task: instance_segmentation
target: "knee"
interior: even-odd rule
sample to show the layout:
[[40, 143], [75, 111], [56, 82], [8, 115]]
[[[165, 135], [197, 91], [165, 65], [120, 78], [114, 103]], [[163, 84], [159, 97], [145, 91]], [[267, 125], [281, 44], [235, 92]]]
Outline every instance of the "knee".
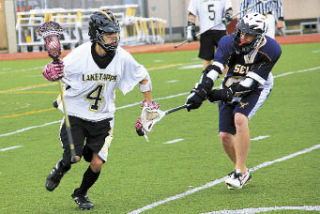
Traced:
[[245, 127], [243, 126], [247, 127], [248, 125], [248, 119], [245, 115], [238, 113], [236, 115], [235, 113], [234, 122], [235, 126], [238, 127]]
[[94, 156], [91, 162], [91, 169], [95, 172], [99, 172], [101, 170], [102, 166], [104, 163], [104, 162], [101, 158], [100, 159], [98, 155], [94, 155]]
[[232, 139], [233, 135], [229, 133], [223, 132], [221, 132], [219, 133], [222, 144], [227, 145], [229, 145], [232, 141]]

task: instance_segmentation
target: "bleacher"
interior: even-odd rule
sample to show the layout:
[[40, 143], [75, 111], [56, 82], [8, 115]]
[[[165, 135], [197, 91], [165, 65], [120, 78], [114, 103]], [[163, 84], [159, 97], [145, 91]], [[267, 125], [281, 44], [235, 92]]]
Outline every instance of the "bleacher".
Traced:
[[95, 11], [103, 9], [109, 9], [113, 11], [121, 27], [120, 37], [121, 37], [120, 45], [158, 44], [164, 43], [166, 21], [159, 18], [147, 18], [135, 16], [137, 5], [115, 5], [111, 6], [105, 6], [95, 9], [76, 9], [68, 10], [60, 8], [41, 10], [32, 10], [28, 12], [17, 12], [17, 21], [16, 28], [18, 39], [18, 47], [21, 52], [26, 49], [29, 51], [33, 51], [35, 47], [42, 51], [44, 44], [44, 40], [36, 33], [38, 28], [44, 23], [48, 21], [54, 21], [59, 23], [64, 28], [64, 32], [61, 41], [64, 49], [74, 48], [80, 44], [89, 40], [88, 33], [88, 23], [90, 15]]

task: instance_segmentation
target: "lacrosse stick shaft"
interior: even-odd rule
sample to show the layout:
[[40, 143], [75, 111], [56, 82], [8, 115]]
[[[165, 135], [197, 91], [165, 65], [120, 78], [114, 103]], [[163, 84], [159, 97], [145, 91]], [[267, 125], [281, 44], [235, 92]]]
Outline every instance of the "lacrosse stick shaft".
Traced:
[[[196, 37], [198, 37], [209, 30], [221, 24], [223, 24], [223, 22], [222, 21], [221, 23], [214, 25], [208, 29], [200, 33], [200, 32], [196, 34]], [[188, 40], [185, 40], [181, 42], [175, 46], [173, 47], [176, 48], [177, 48], [182, 45], [188, 42]], [[250, 9], [257, 5], [258, 4], [260, 4], [260, 2], [258, 2], [255, 4], [250, 6], [245, 10], [246, 12]], [[240, 11], [231, 17], [232, 19], [236, 17], [243, 12], [245, 11]]]
[[184, 104], [184, 105], [179, 106], [175, 108], [167, 110], [166, 112], [165, 110], [165, 115], [175, 112], [179, 110], [187, 108], [189, 105], [188, 104]]
[[61, 101], [62, 103], [64, 116], [65, 118], [65, 122], [67, 134], [68, 139], [69, 143], [71, 156], [71, 160], [72, 162], [76, 162], [76, 157], [75, 148], [72, 135], [70, 122], [69, 119], [67, 112], [64, 96], [64, 92], [63, 85], [61, 79], [58, 80], [59, 85]]

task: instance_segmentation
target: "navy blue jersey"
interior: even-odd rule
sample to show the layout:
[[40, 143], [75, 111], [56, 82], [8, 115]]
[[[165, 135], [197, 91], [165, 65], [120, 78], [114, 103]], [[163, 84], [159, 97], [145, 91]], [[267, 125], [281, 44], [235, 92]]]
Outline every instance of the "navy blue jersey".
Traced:
[[232, 47], [234, 36], [234, 34], [225, 36], [220, 40], [214, 61], [214, 64], [218, 65], [220, 68], [228, 66], [228, 70], [225, 78], [223, 82], [224, 86], [228, 87], [235, 82], [237, 82], [245, 78], [245, 77], [249, 77], [258, 82], [260, 88], [272, 87], [273, 83], [273, 78], [271, 72], [273, 67], [279, 58], [281, 54], [281, 49], [279, 45], [275, 40], [271, 38], [266, 36], [262, 41], [258, 47], [247, 54], [238, 54], [234, 51]]

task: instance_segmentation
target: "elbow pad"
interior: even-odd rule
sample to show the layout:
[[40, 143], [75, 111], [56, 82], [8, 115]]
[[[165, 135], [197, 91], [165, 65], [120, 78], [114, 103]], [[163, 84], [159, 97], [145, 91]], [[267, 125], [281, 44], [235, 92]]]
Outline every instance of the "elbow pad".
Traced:
[[148, 73], [146, 77], [147, 78], [143, 79], [149, 81], [145, 84], [141, 84], [140, 82], [140, 91], [143, 92], [151, 91], [152, 89], [152, 84], [151, 79]]

